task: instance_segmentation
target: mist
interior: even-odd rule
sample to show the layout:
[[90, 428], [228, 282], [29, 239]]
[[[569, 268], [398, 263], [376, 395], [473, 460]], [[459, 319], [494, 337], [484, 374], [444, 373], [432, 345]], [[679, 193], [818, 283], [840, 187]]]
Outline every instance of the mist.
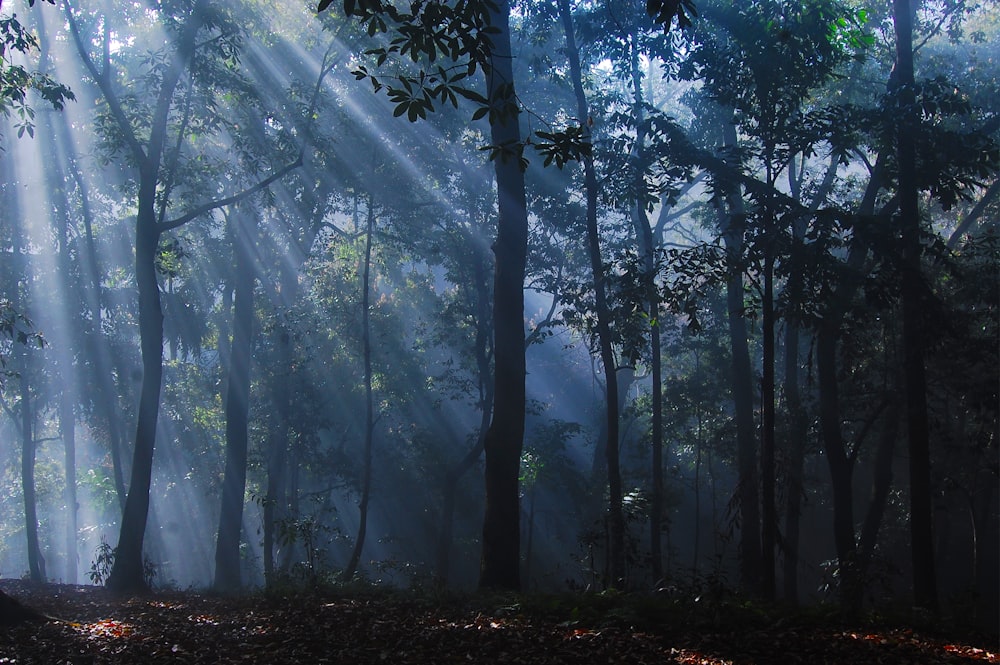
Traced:
[[[923, 2], [911, 30], [913, 82], [902, 86], [892, 3], [700, 3], [689, 27], [601, 3], [520, 4], [509, 12], [512, 57], [489, 60], [472, 46], [400, 48], [398, 24], [307, 3], [177, 2], [118, 4], [76, 0], [61, 5], [4, 3], [38, 42], [2, 63], [8, 81], [18, 66], [69, 87], [74, 97], [55, 104], [40, 79], [2, 100], [0, 171], [0, 331], [0, 576], [68, 584], [233, 590], [360, 583], [406, 588], [508, 587], [546, 592], [618, 589], [696, 597], [736, 592], [794, 603], [909, 604], [966, 608], [987, 626], [998, 612], [998, 244], [997, 7]], [[523, 180], [524, 279], [506, 255], [512, 198], [506, 167]], [[511, 348], [524, 358], [523, 426], [509, 419]], [[511, 278], [523, 297], [519, 320], [503, 313]], [[501, 59], [511, 65], [512, 85], [489, 88]], [[488, 525], [514, 491], [502, 538]], [[517, 141], [497, 144], [498, 128], [517, 132]], [[524, 347], [502, 335], [521, 325]]]

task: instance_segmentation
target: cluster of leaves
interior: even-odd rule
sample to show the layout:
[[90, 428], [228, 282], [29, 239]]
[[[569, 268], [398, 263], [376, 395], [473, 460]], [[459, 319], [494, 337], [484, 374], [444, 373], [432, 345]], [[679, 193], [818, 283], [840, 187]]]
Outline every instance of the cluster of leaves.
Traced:
[[682, 29], [692, 26], [692, 19], [698, 15], [693, 0], [646, 0], [646, 13], [658, 23], [663, 25], [664, 29], [668, 29], [676, 17], [678, 27]]
[[[481, 71], [486, 77], [492, 73], [493, 47], [492, 38], [500, 31], [491, 24], [491, 15], [499, 10], [498, 5], [490, 0], [459, 0], [452, 2], [437, 0], [415, 0], [404, 10], [393, 3], [380, 0], [344, 0], [343, 9], [346, 16], [356, 19], [370, 36], [385, 34], [389, 36], [388, 44], [364, 51], [366, 55], [374, 59], [373, 67], [359, 63], [352, 72], [357, 81], [368, 80], [375, 93], [385, 92], [394, 107], [394, 117], [406, 116], [409, 121], [425, 120], [441, 106], [449, 104], [458, 110], [460, 97], [476, 106], [470, 117], [474, 121], [486, 119], [493, 124], [517, 117], [523, 110], [512, 81], [494, 86], [494, 93], [488, 98], [468, 85], [469, 78]], [[553, 164], [561, 168], [590, 154], [589, 134], [581, 124], [571, 124], [537, 131], [517, 145], [503, 144], [482, 146], [490, 159], [516, 160], [524, 170], [529, 164], [523, 153], [528, 145], [541, 155], [546, 166]], [[317, 8], [321, 13], [332, 4], [332, 0], [321, 0]], [[390, 63], [397, 68], [389, 75], [379, 74]], [[448, 61], [447, 65], [437, 64], [440, 60]], [[407, 72], [407, 62], [414, 69]]]
[[[36, 90], [42, 99], [58, 110], [62, 109], [67, 101], [75, 100], [74, 94], [68, 87], [57, 82], [47, 74], [30, 70], [23, 65], [14, 61], [15, 53], [25, 56], [39, 49], [39, 44], [34, 35], [22, 25], [15, 14], [8, 17], [0, 17], [0, 114], [9, 117], [13, 111], [17, 116], [16, 125], [18, 138], [26, 135], [34, 137], [34, 124], [35, 110], [29, 105], [27, 97], [29, 90]], [[29, 0], [29, 5], [34, 6], [34, 0]], [[47, 0], [53, 4], [55, 0]]]

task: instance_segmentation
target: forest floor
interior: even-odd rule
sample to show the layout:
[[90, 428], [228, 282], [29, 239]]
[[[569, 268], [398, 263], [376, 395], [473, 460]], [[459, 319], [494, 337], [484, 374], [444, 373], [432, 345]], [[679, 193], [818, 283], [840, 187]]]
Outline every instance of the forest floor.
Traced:
[[847, 623], [829, 613], [765, 610], [737, 602], [700, 603], [650, 596], [565, 595], [557, 596], [468, 596], [349, 590], [338, 592], [225, 596], [194, 592], [163, 592], [140, 598], [115, 597], [98, 587], [33, 584], [4, 579], [0, 589], [28, 606], [57, 619], [0, 627], [0, 663], [77, 664], [231, 663], [290, 664], [334, 663], [399, 665], [417, 663], [574, 664], [605, 663], [729, 665], [794, 664], [1000, 663], [997, 637], [940, 628], [941, 624], [925, 620], [919, 629], [883, 619]]

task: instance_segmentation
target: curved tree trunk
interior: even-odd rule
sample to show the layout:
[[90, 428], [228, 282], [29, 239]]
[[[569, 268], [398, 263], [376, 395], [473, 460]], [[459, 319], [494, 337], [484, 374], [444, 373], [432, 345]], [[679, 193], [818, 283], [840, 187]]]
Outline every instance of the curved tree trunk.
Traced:
[[113, 591], [125, 593], [147, 591], [148, 585], [143, 573], [143, 545], [149, 510], [153, 455], [162, 379], [162, 355], [163, 321], [155, 264], [155, 259], [160, 233], [156, 227], [153, 206], [155, 181], [146, 176], [140, 191], [140, 208], [137, 216], [135, 266], [139, 295], [139, 318], [140, 342], [143, 372], [137, 419], [131, 475], [113, 566], [106, 585]]
[[[609, 493], [608, 519], [609, 551], [609, 585], [620, 588], [625, 582], [624, 541], [624, 520], [622, 508], [623, 495], [619, 456], [619, 398], [616, 372], [617, 366], [611, 339], [611, 315], [607, 300], [604, 269], [597, 218], [598, 184], [592, 155], [588, 154], [583, 158], [586, 207], [586, 230], [596, 306], [598, 339], [605, 380], [607, 435], [605, 450]], [[571, 77], [576, 99], [578, 120], [584, 128], [586, 142], [591, 142], [587, 119], [590, 115], [582, 80], [582, 74], [568, 0], [557, 0], [566, 38]]]

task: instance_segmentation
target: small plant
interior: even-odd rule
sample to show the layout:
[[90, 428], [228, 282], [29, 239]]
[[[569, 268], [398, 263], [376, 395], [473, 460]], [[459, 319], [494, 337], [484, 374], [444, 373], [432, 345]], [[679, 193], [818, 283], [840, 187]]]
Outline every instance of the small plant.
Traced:
[[304, 560], [295, 563], [293, 568], [303, 580], [314, 585], [318, 582], [327, 550], [323, 545], [328, 544], [332, 539], [330, 527], [322, 523], [313, 515], [296, 518], [290, 517], [282, 519], [276, 521], [277, 531], [277, 539], [280, 546], [289, 547], [301, 546], [304, 556]]
[[107, 541], [105, 536], [102, 536], [100, 544], [96, 548], [96, 555], [95, 560], [91, 562], [90, 570], [88, 576], [94, 585], [104, 585], [109, 577], [114, 561], [116, 552]]
[[[103, 535], [101, 541], [95, 550], [96, 556], [92, 562], [88, 576], [94, 585], [105, 585], [112, 571], [116, 554], [116, 548], [111, 547]], [[156, 566], [150, 558], [144, 556], [143, 563], [143, 578], [147, 586], [152, 587], [157, 573]]]

